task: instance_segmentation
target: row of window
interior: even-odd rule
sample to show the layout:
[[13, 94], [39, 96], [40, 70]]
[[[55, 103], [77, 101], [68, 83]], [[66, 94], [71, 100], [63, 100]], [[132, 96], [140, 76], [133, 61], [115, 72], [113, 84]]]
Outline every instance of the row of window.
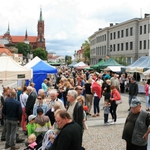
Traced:
[[[110, 48], [108, 48], [108, 51], [112, 52], [115, 51], [131, 50], [133, 50], [133, 42], [125, 42], [127, 43], [122, 43], [114, 44], [110, 45]], [[96, 47], [96, 49], [94, 48], [95, 49], [91, 49], [91, 54], [101, 55], [105, 55], [106, 53], [106, 46], [99, 46], [101, 47]], [[139, 41], [139, 48], [140, 50], [145, 49], [149, 49], [149, 44], [150, 46], [149, 41], [150, 43], [149, 39], [148, 41], [144, 40], [145, 41]]]
[[[124, 30], [120, 30], [122, 31], [118, 31], [116, 32], [110, 33], [110, 40], [118, 38], [119, 40], [119, 38], [123, 38], [124, 36]], [[128, 27], [125, 31], [125, 35], [126, 37], [131, 36], [133, 36], [133, 28], [132, 26], [129, 30]], [[117, 34], [117, 35], [116, 36], [116, 34]]]
[[145, 49], [149, 49], [149, 41], [150, 43], [149, 39], [148, 41], [144, 40], [145, 41], [140, 41], [139, 44], [139, 48], [140, 50]]
[[109, 50], [110, 52], [115, 51], [121, 51], [119, 50], [123, 51], [124, 50], [124, 46], [125, 46], [125, 50], [133, 50], [133, 42], [128, 42], [124, 43], [121, 43], [110, 45], [110, 49]]
[[105, 35], [99, 36], [96, 38], [96, 43], [97, 43], [101, 42], [106, 41], [106, 33]]
[[[134, 32], [133, 34], [133, 27], [131, 27], [129, 28], [120, 30], [120, 31], [110, 33], [110, 40], [112, 40], [126, 37], [131, 36], [133, 36]], [[90, 44], [91, 46], [96, 44], [97, 43], [101, 42], [106, 41], [106, 37], [107, 35], [105, 34], [100, 36], [99, 36], [94, 39], [90, 41]], [[140, 34], [139, 32], [140, 35], [148, 33], [150, 33], [150, 24], [146, 25], [142, 25], [144, 26], [141, 25], [139, 28], [139, 30]]]

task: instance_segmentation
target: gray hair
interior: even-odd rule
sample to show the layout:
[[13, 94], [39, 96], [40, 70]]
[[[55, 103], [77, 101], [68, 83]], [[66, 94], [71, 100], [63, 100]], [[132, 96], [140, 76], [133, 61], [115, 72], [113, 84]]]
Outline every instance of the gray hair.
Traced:
[[57, 94], [57, 90], [55, 89], [53, 89], [49, 91], [49, 95], [54, 94], [56, 95]]
[[45, 93], [43, 89], [39, 89], [38, 91], [38, 95], [44, 94]]
[[76, 100], [78, 96], [78, 94], [76, 90], [70, 90], [69, 89], [68, 94], [70, 94], [70, 96], [75, 98]]
[[57, 109], [55, 110], [60, 109], [60, 103], [57, 101], [56, 101], [53, 106], [55, 108]]
[[28, 86], [27, 89], [28, 90], [32, 91], [33, 89], [33, 87], [32, 86]]

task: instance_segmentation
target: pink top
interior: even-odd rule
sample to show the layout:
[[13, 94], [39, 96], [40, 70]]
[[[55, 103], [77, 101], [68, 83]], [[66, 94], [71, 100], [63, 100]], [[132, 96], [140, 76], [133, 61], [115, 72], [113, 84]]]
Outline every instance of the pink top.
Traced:
[[145, 93], [147, 97], [149, 94], [149, 85], [147, 84], [145, 84], [145, 91], [147, 93]]
[[34, 148], [37, 144], [38, 143], [34, 142], [30, 144], [29, 143], [29, 147]]

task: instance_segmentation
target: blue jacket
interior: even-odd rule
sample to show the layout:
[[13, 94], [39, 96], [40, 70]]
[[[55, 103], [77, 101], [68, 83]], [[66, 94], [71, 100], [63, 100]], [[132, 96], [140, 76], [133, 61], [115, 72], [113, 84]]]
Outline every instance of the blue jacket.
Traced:
[[15, 99], [13, 98], [9, 98], [5, 100], [2, 111], [3, 115], [5, 116], [7, 120], [17, 121], [21, 121], [22, 112], [21, 103]]

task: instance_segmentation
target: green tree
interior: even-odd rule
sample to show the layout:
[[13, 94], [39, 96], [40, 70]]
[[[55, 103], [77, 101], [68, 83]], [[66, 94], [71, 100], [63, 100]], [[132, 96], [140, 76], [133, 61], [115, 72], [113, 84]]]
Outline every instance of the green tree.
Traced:
[[16, 48], [18, 49], [18, 53], [21, 54], [23, 54], [24, 57], [27, 57], [27, 54], [30, 53], [31, 53], [31, 46], [29, 44], [23, 43], [17, 43]]
[[65, 62], [67, 65], [71, 64], [72, 60], [72, 57], [67, 55], [65, 57]]
[[118, 63], [123, 65], [126, 66], [127, 65], [126, 58], [124, 55], [122, 55], [116, 58], [113, 59], [118, 62]]
[[48, 55], [47, 51], [41, 48], [37, 48], [32, 51], [33, 55], [33, 57], [36, 57], [37, 56], [43, 60], [47, 60], [47, 53]]
[[90, 44], [89, 40], [85, 40], [85, 41], [82, 45], [83, 50], [84, 48], [84, 53], [85, 63], [90, 63]]

